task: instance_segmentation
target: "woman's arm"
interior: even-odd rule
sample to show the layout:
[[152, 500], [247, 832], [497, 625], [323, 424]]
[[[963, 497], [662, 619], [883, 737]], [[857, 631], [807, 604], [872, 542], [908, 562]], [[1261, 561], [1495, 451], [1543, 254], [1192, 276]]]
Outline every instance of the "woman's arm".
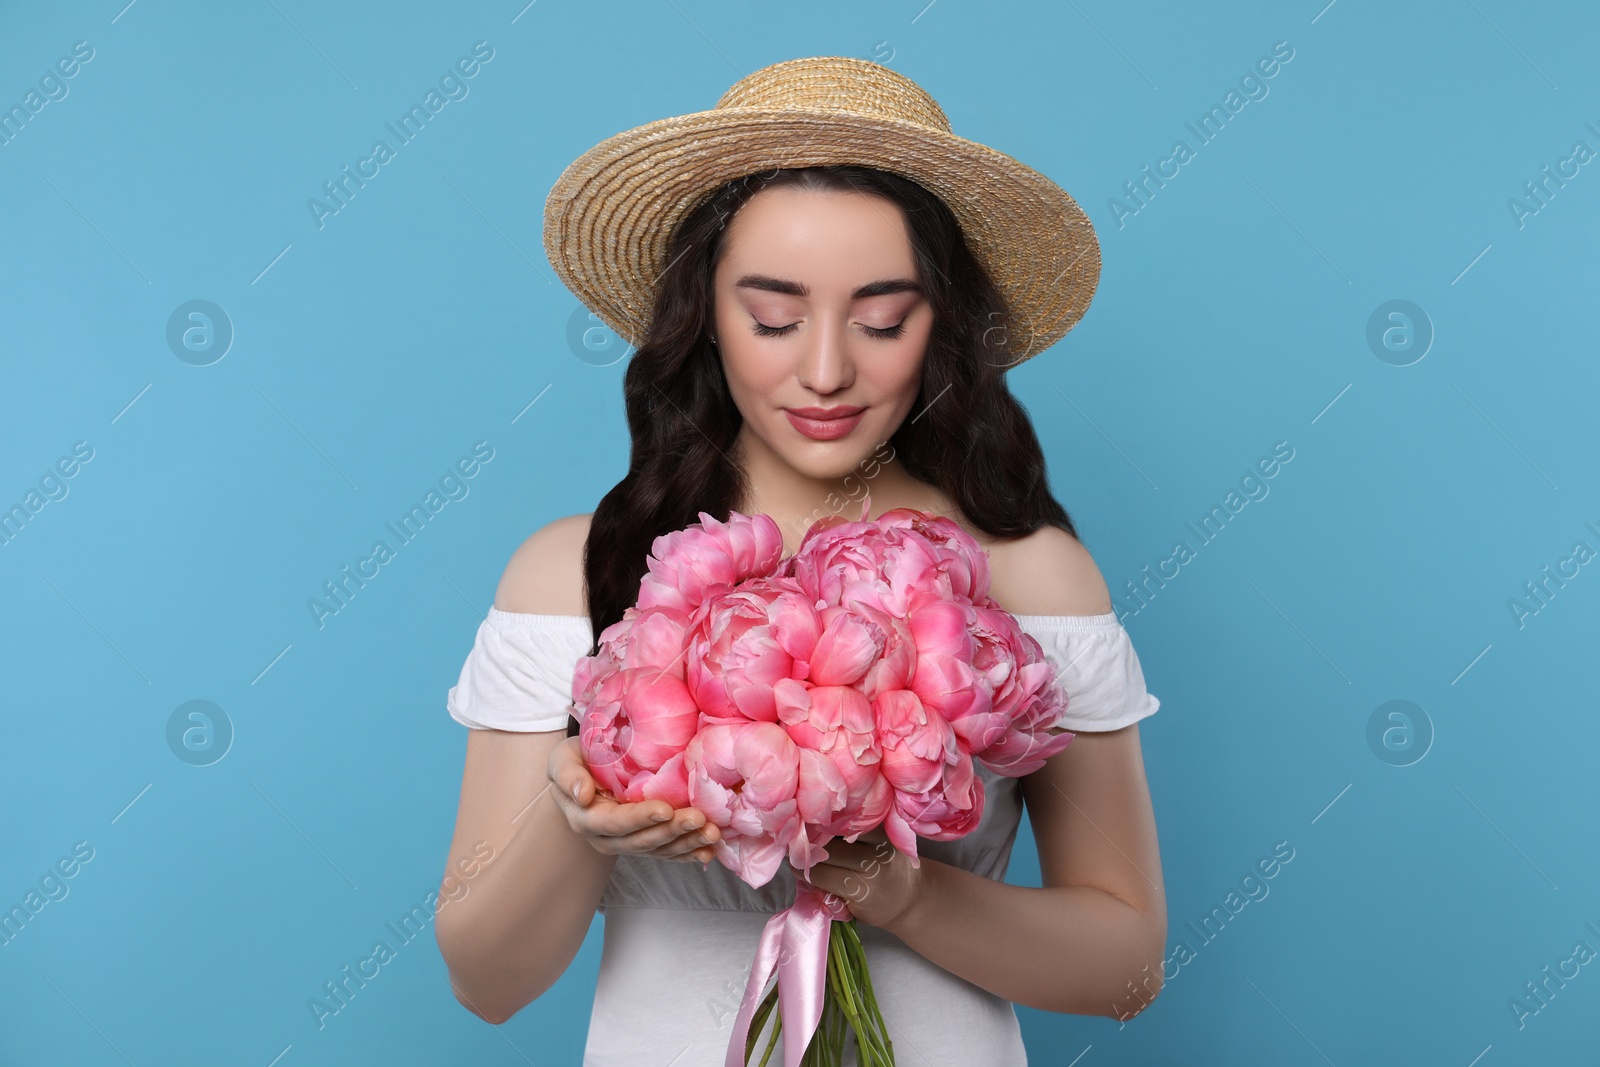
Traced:
[[[465, 1007], [492, 1023], [501, 1023], [556, 983], [583, 943], [616, 857], [600, 853], [572, 829], [548, 788], [547, 767], [553, 748], [565, 739], [565, 730], [524, 734], [498, 730], [473, 730], [469, 733], [457, 819], [440, 897], [449, 903], [437, 912], [434, 931], [457, 997]], [[526, 540], [513, 556], [496, 592], [495, 605], [505, 611], [571, 614], [582, 613], [581, 555], [588, 517], [578, 516], [553, 521]], [[494, 857], [467, 880], [463, 860], [487, 854]]]
[[904, 913], [885, 927], [933, 963], [1007, 1000], [1049, 1011], [1128, 1018], [1160, 992], [1167, 926], [1166, 907], [1155, 824], [1143, 768], [1136, 723], [1117, 731], [1077, 734], [1069, 746], [1021, 783], [1039, 851], [1044, 887], [1015, 886], [925, 858], [919, 892]]
[[[1167, 921], [1159, 847], [1137, 724], [1110, 732], [1078, 732], [1067, 748], [1020, 782], [1040, 856], [1043, 888], [1013, 886], [946, 864], [923, 860], [928, 868], [909, 907], [886, 927], [932, 962], [1008, 1000], [1049, 1011], [1128, 1018], [1143, 1008], [1160, 991]], [[1112, 605], [1102, 575], [1083, 545], [1060, 528], [1047, 527], [991, 550], [993, 596], [1014, 613], [1088, 615], [1109, 613]]]
[[[623, 804], [597, 795], [598, 785], [582, 762], [577, 742], [560, 730], [528, 733], [474, 729], [469, 738], [456, 826], [440, 897], [447, 903], [436, 912], [435, 932], [458, 1001], [487, 1021], [501, 1024], [552, 986], [566, 970], [586, 936], [619, 853], [683, 861], [721, 834], [692, 806], [676, 810], [662, 799]], [[519, 547], [501, 581], [494, 603], [505, 612], [579, 614], [583, 611], [581, 557], [589, 516], [576, 516], [549, 524]]]
[[[460, 873], [447, 876], [439, 896], [448, 903], [436, 914], [435, 933], [458, 1001], [490, 1023], [502, 1023], [557, 982], [573, 959], [586, 936], [617, 857], [600, 853], [573, 830], [550, 794], [546, 768], [551, 752], [565, 737], [565, 732], [516, 733], [496, 730], [473, 730], [469, 737], [458, 813], [447, 870]], [[494, 857], [468, 880], [461, 862], [474, 854]]]

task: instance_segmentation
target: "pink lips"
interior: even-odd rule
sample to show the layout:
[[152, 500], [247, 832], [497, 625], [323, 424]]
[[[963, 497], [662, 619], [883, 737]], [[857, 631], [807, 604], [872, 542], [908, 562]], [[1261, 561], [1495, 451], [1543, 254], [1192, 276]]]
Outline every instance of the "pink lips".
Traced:
[[834, 440], [848, 435], [859, 423], [865, 408], [860, 406], [841, 406], [832, 408], [809, 407], [785, 409], [785, 413], [792, 425], [801, 433], [814, 440]]

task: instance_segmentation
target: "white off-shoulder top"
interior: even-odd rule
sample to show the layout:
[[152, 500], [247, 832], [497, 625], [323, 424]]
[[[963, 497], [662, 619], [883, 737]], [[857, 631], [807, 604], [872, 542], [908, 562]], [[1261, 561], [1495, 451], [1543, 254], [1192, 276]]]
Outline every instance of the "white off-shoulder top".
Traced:
[[[733, 1023], [765, 920], [793, 903], [795, 882], [786, 864], [761, 888], [752, 888], [716, 861], [703, 871], [700, 865], [625, 855], [618, 857], [597, 909], [604, 918], [602, 957], [583, 1064], [588, 1067], [652, 1064], [675, 1067], [722, 1067]], [[1027, 1062], [1012, 1004], [936, 965], [881, 928], [859, 924], [876, 992], [901, 1064], [1013, 1067]], [[589, 616], [508, 612], [492, 607], [446, 701], [450, 716], [468, 728], [531, 732], [566, 731], [575, 665], [593, 646]], [[1057, 724], [1075, 732], [1117, 730], [1156, 712], [1160, 701], [1147, 691], [1138, 657], [1115, 612], [1088, 616], [1016, 615], [1020, 627], [1038, 640], [1068, 695], [1067, 708]], [[918, 854], [1003, 881], [1023, 809], [1019, 783], [976, 765], [986, 791], [984, 812], [976, 830], [950, 843], [918, 839]], [[853, 1049], [847, 1052], [846, 1067], [856, 1065]]]

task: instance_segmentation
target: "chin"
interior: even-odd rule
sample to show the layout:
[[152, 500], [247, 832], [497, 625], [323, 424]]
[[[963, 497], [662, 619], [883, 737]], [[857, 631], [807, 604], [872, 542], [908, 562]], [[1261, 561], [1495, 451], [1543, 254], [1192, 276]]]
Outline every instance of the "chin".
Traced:
[[850, 446], [837, 442], [810, 442], [811, 448], [803, 447], [797, 450], [786, 450], [779, 453], [792, 468], [810, 478], [821, 481], [840, 479], [855, 471], [860, 463], [872, 454], [871, 448]]
[[874, 454], [876, 439], [862, 428], [845, 439], [830, 441], [816, 441], [795, 435], [796, 439], [786, 441], [779, 454], [797, 471], [816, 480], [836, 480], [859, 471], [860, 465]]

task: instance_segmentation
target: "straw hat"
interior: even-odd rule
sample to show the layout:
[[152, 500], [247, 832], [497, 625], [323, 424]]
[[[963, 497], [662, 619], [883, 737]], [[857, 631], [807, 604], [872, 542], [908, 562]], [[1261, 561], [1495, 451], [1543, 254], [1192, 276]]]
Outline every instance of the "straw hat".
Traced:
[[947, 118], [932, 97], [909, 78], [877, 63], [844, 56], [790, 59], [761, 69], [735, 82], [713, 109], [651, 122], [605, 139], [570, 164], [552, 187], [544, 208], [544, 247], [559, 277], [589, 309], [629, 344], [640, 345], [650, 321], [655, 282], [664, 271], [669, 237], [680, 220], [727, 181], [779, 168], [855, 163], [897, 173], [939, 195], [959, 221], [968, 243], [1008, 302], [1013, 321], [1013, 366], [1054, 344], [1079, 321], [1091, 300], [1100, 272], [1099, 244], [1087, 215], [1071, 196], [1049, 179], [996, 149], [953, 135]]

